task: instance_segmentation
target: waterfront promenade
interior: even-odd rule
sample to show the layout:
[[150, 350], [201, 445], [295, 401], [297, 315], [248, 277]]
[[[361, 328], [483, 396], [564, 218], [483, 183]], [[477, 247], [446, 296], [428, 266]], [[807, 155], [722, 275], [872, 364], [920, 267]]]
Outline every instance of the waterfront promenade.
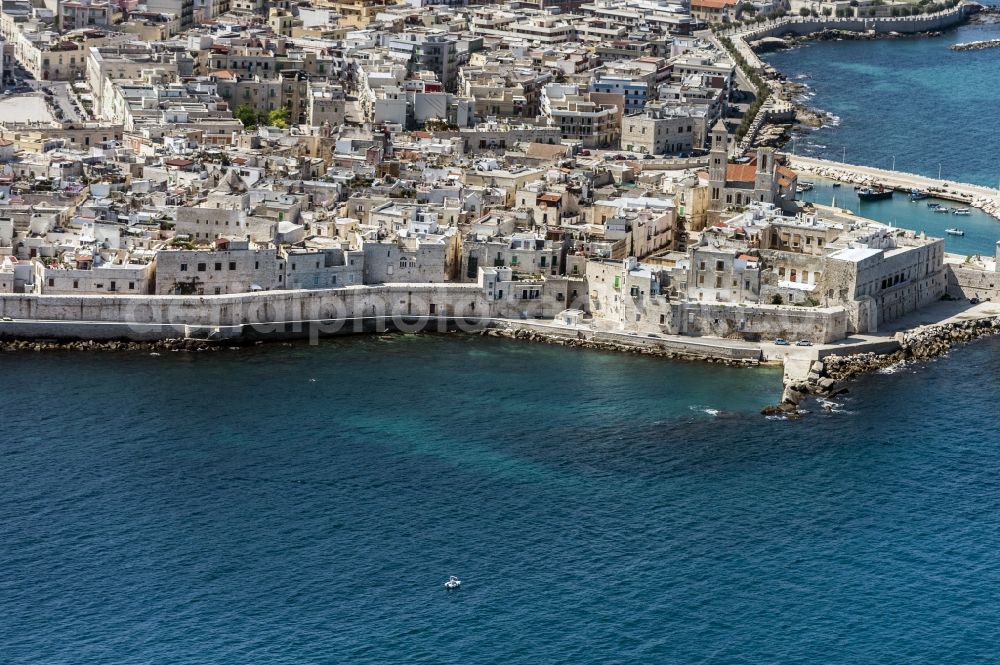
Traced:
[[802, 174], [808, 173], [852, 184], [870, 184], [877, 183], [901, 191], [909, 191], [913, 189], [933, 191], [935, 197], [958, 202], [981, 209], [996, 218], [1000, 220], [1000, 189], [927, 177], [915, 174], [800, 156], [786, 153], [792, 168]]

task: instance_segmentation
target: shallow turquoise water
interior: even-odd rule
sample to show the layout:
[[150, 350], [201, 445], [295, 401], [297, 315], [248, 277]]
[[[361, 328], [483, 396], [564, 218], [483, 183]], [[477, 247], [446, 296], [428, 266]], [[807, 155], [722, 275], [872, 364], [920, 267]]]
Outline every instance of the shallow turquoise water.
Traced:
[[[799, 195], [799, 199], [826, 205], [833, 204], [861, 216], [903, 228], [926, 232], [929, 236], [944, 238], [946, 251], [967, 255], [978, 254], [993, 256], [1000, 236], [1000, 221], [981, 211], [973, 208], [968, 216], [936, 213], [926, 205], [929, 200], [950, 208], [965, 207], [958, 203], [936, 199], [912, 202], [905, 193], [896, 193], [891, 200], [861, 202], [851, 185], [845, 183], [840, 187], [833, 187], [833, 181], [802, 174], [799, 179], [815, 183], [814, 189]], [[965, 236], [956, 236], [945, 233], [947, 228], [958, 228], [965, 232]]]
[[[780, 370], [744, 370], [466, 337], [390, 337], [216, 354], [115, 355], [47, 354], [1, 356], [8, 383], [0, 407], [0, 659], [4, 662], [171, 663], [388, 663], [989, 662], [997, 660], [1000, 525], [996, 402], [1000, 341], [981, 342], [928, 365], [860, 381], [836, 413], [795, 422], [766, 420], [756, 410], [778, 398]], [[449, 573], [465, 580], [457, 594], [440, 588]]]

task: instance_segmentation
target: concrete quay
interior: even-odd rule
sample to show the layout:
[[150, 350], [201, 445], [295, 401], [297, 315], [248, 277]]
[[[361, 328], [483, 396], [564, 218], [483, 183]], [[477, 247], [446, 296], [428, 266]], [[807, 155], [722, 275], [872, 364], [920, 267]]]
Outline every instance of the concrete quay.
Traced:
[[1000, 220], [1000, 189], [927, 177], [909, 173], [855, 165], [820, 159], [804, 157], [785, 153], [791, 167], [796, 171], [809, 173], [847, 183], [868, 185], [877, 183], [901, 191], [908, 192], [913, 189], [932, 191], [935, 197], [957, 202], [980, 209]]

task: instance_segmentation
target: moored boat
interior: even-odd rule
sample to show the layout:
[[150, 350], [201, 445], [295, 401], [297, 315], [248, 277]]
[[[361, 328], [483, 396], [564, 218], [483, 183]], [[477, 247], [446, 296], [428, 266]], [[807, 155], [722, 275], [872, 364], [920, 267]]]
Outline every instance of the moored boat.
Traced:
[[948, 235], [960, 236], [964, 236], [965, 234], [964, 230], [959, 229], [955, 228], [949, 228], [944, 230]]
[[926, 199], [929, 197], [929, 193], [913, 188], [910, 192], [910, 197], [911, 201], [916, 201]]
[[951, 208], [944, 206], [939, 205], [938, 207], [934, 208], [933, 207], [933, 212], [941, 214], [946, 214], [950, 212], [951, 212]]
[[952, 214], [962, 216], [969, 216], [972, 212], [967, 208], [958, 208], [952, 210]]
[[940, 207], [941, 204], [934, 202], [929, 202], [926, 204], [928, 208], [936, 208]]
[[882, 185], [878, 185], [877, 187], [866, 187], [859, 190], [858, 195], [859, 199], [863, 201], [873, 201], [891, 199], [893, 195], [893, 190], [887, 189]]

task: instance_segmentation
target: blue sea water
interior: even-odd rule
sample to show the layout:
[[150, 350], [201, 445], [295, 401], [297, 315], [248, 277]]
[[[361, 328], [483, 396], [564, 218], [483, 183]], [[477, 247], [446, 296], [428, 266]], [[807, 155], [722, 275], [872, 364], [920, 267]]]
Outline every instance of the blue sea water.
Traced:
[[[1000, 478], [998, 388], [1000, 340], [982, 341], [935, 362], [857, 381], [833, 414], [815, 413], [800, 422], [767, 420], [757, 410], [779, 397], [780, 369], [737, 369], [479, 338], [390, 336], [207, 354], [29, 354], [0, 356], [5, 381], [0, 416], [0, 661], [7, 663], [787, 663], [996, 662], [1000, 619]], [[465, 581], [457, 593], [441, 588], [450, 573]]]
[[881, 168], [891, 168], [894, 157], [897, 170], [994, 187], [1000, 186], [1000, 134], [994, 126], [1000, 104], [1000, 88], [997, 84], [1000, 67], [1000, 49], [959, 52], [949, 51], [948, 46], [955, 43], [1000, 38], [1000, 23], [965, 25], [936, 37], [917, 37], [869, 41], [813, 42], [796, 48], [767, 55], [765, 59], [791, 79], [806, 83], [812, 95], [806, 103], [839, 116], [839, 124], [814, 130], [795, 142], [797, 153]]

